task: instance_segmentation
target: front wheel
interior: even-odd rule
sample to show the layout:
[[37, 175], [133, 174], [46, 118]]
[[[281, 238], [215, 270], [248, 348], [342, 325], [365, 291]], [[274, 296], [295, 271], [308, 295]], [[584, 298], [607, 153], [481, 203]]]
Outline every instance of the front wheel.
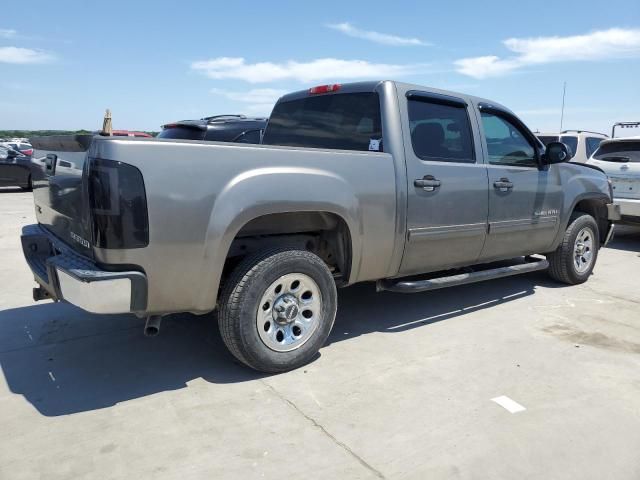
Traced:
[[595, 265], [600, 244], [598, 225], [593, 217], [585, 213], [577, 212], [571, 218], [561, 243], [553, 253], [546, 255], [549, 262], [549, 273], [552, 278], [561, 282], [574, 285], [584, 283], [591, 274]]
[[331, 273], [323, 261], [313, 253], [301, 250], [280, 250], [261, 253], [244, 260], [234, 271], [223, 287], [220, 300], [219, 326], [222, 337], [229, 350], [239, 361], [256, 370], [273, 373], [294, 369], [310, 361], [326, 341], [334, 322], [337, 308], [337, 295], [335, 283]]

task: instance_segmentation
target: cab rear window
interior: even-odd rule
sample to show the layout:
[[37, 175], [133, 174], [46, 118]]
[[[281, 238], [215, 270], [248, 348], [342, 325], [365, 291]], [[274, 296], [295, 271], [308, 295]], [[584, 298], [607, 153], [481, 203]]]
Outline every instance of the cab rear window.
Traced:
[[271, 115], [263, 139], [263, 144], [301, 147], [369, 151], [382, 151], [382, 134], [378, 93], [364, 92], [362, 93], [348, 93], [313, 96], [277, 103]]

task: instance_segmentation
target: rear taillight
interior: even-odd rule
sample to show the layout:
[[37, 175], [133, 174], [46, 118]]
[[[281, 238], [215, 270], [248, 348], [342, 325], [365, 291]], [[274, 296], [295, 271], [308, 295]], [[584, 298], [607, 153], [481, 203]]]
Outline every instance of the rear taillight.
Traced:
[[100, 159], [91, 159], [88, 171], [88, 187], [93, 239], [93, 243], [97, 248], [114, 249], [122, 249], [141, 248], [147, 246], [149, 241], [149, 234], [147, 204], [143, 178], [141, 172], [134, 166], [116, 161]]
[[330, 84], [328, 85], [324, 85], [313, 87], [309, 89], [309, 94], [320, 94], [334, 92], [338, 91], [341, 87], [341, 85], [339, 84]]
[[32, 156], [33, 152], [33, 149], [24, 149], [26, 150], [21, 150], [21, 153], [28, 156]]

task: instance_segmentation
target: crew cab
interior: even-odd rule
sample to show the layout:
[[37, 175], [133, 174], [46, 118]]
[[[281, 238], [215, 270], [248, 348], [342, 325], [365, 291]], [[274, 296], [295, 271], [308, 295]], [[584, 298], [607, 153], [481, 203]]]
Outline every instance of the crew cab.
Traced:
[[[494, 101], [390, 80], [315, 87], [283, 96], [275, 105], [260, 145], [213, 142], [172, 138], [64, 137], [33, 140], [37, 155], [46, 157], [45, 180], [33, 186], [38, 224], [25, 227], [22, 237], [23, 251], [39, 286], [34, 289], [34, 299], [65, 300], [94, 313], [131, 313], [147, 318], [146, 333], [157, 334], [162, 316], [177, 312], [208, 313], [216, 310], [223, 341], [236, 358], [251, 368], [268, 372], [282, 372], [309, 362], [328, 338], [337, 310], [337, 288], [374, 280], [379, 290], [413, 293], [545, 269], [554, 279], [567, 284], [584, 283], [592, 273], [600, 247], [606, 243], [617, 215], [606, 175], [597, 168], [567, 162], [570, 153], [564, 144], [551, 142], [545, 147], [512, 112]], [[60, 159], [72, 160], [79, 168], [71, 174], [55, 169]], [[182, 174], [174, 175], [178, 163]]]

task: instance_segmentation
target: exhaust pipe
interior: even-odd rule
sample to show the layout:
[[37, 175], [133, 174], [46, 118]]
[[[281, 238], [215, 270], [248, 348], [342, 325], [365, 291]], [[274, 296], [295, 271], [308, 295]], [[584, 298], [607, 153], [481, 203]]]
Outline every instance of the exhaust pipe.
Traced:
[[147, 318], [144, 329], [144, 335], [148, 337], [154, 337], [158, 335], [160, 330], [160, 323], [161, 325], [162, 316], [158, 315], [152, 315]]

